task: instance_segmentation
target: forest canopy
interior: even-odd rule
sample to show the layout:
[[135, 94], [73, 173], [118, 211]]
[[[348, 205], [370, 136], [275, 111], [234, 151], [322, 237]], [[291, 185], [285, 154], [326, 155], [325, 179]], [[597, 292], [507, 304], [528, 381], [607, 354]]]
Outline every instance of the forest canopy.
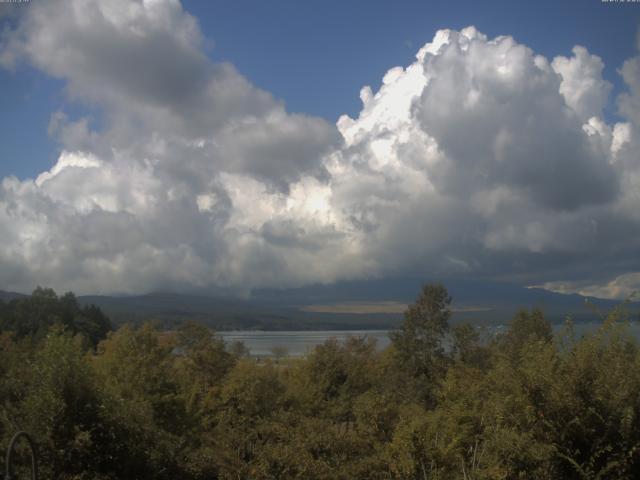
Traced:
[[30, 338], [36, 340], [41, 339], [53, 325], [57, 324], [71, 334], [79, 334], [95, 347], [99, 341], [105, 339], [107, 334], [112, 328], [111, 322], [98, 307], [91, 305], [81, 307], [73, 293], [69, 292], [59, 297], [53, 289], [37, 287], [30, 297], [17, 298], [5, 303], [0, 299], [0, 331], [10, 331], [15, 339]]
[[96, 307], [79, 307], [72, 293], [59, 297], [51, 290], [38, 288], [31, 297], [0, 303], [0, 445], [5, 448], [14, 432], [25, 429], [37, 442], [42, 479], [461, 479], [634, 479], [640, 470], [640, 351], [623, 307], [608, 313], [597, 330], [578, 337], [570, 320], [556, 336], [541, 310], [519, 311], [502, 335], [487, 336], [471, 325], [449, 326], [451, 298], [442, 284], [428, 284], [406, 312], [402, 326], [391, 334], [391, 346], [381, 350], [368, 337], [354, 337], [343, 343], [331, 339], [303, 357], [256, 361], [239, 345], [230, 346], [204, 326], [188, 322], [175, 332], [162, 332], [150, 324], [121, 327], [113, 332], [108, 318]]

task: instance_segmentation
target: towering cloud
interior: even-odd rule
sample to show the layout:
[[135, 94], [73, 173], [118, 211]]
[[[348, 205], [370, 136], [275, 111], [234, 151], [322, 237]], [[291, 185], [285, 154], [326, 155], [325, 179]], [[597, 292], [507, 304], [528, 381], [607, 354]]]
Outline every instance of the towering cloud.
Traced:
[[69, 102], [83, 102], [99, 109], [105, 119], [97, 129], [88, 118], [71, 118], [68, 112], [51, 112], [50, 133], [61, 145], [57, 165], [34, 180], [3, 179], [0, 189], [0, 285], [25, 291], [37, 283], [86, 293], [223, 287], [244, 290], [259, 286], [282, 286], [418, 272], [442, 275], [468, 274], [517, 279], [524, 282], [555, 282], [551, 288], [576, 290], [578, 277], [598, 285], [640, 269], [639, 163], [637, 157], [639, 123], [637, 59], [628, 61], [621, 69], [630, 91], [618, 100], [626, 121], [609, 126], [601, 116], [612, 86], [602, 78], [603, 61], [580, 46], [570, 56], [549, 61], [510, 37], [488, 38], [472, 27], [459, 32], [442, 30], [419, 51], [413, 64], [388, 70], [377, 93], [367, 86], [361, 90], [362, 110], [357, 118], [341, 117], [335, 127], [316, 117], [287, 113], [282, 103], [253, 85], [228, 64], [212, 62], [203, 50], [204, 40], [195, 19], [176, 1], [33, 1], [14, 30], [1, 37], [0, 62], [9, 69], [26, 62], [65, 82]]

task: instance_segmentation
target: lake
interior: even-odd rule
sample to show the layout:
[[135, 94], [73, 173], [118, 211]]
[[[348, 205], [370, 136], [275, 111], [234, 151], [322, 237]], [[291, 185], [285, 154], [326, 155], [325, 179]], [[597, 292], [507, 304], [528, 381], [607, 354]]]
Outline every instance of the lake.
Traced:
[[[271, 356], [273, 347], [283, 347], [287, 349], [287, 356], [303, 356], [312, 350], [315, 346], [320, 345], [330, 338], [335, 338], [339, 341], [344, 341], [351, 336], [361, 337], [365, 336], [376, 339], [378, 348], [382, 349], [389, 345], [389, 330], [336, 330], [332, 331], [235, 331], [217, 332], [227, 344], [237, 341], [242, 341], [249, 350], [252, 356]], [[598, 328], [601, 324], [597, 322], [589, 322], [585, 323], [575, 323], [574, 331], [577, 338]], [[507, 327], [503, 325], [485, 327], [483, 337], [495, 335], [497, 333], [505, 331]], [[630, 332], [636, 339], [640, 339], [640, 325], [636, 322], [629, 325]], [[553, 328], [556, 333], [562, 329], [563, 324], [554, 324]]]
[[315, 346], [320, 345], [330, 338], [335, 338], [339, 341], [343, 341], [352, 336], [361, 337], [365, 336], [376, 339], [379, 348], [385, 348], [390, 342], [388, 335], [389, 330], [351, 330], [347, 331], [237, 331], [217, 332], [227, 344], [237, 341], [242, 341], [249, 350], [252, 356], [268, 356], [272, 355], [271, 349], [275, 347], [286, 347], [289, 356], [302, 356], [312, 350]]

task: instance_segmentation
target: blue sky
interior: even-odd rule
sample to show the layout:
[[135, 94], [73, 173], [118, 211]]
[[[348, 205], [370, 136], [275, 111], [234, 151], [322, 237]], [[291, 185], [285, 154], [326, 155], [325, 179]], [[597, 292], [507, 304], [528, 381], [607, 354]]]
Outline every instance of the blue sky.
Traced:
[[[459, 29], [472, 24], [488, 36], [509, 35], [550, 59], [557, 55], [569, 55], [573, 45], [582, 45], [603, 59], [605, 67], [604, 77], [614, 84], [614, 96], [622, 87], [617, 70], [624, 60], [635, 54], [635, 39], [640, 20], [640, 3], [604, 3], [599, 0], [529, 1], [380, 1], [292, 0], [262, 1], [250, 0], [216, 1], [184, 0], [184, 8], [198, 19], [204, 34], [210, 42], [207, 51], [213, 61], [231, 61], [250, 81], [285, 101], [287, 110], [321, 116], [334, 123], [343, 112], [355, 116], [362, 106], [357, 93], [363, 85], [379, 86], [383, 75], [391, 66], [411, 64], [418, 48], [431, 39], [436, 30], [443, 28]], [[33, 177], [55, 164], [60, 148], [48, 135], [47, 128], [52, 112], [62, 109], [73, 114], [88, 114], [96, 124], [100, 121], [101, 111], [68, 100], [63, 83], [23, 64], [14, 71], [0, 70], [0, 177], [15, 175], [19, 178]], [[611, 102], [605, 113], [610, 117], [616, 116], [615, 104]], [[4, 22], [14, 24], [15, 18], [4, 17]]]
[[358, 92], [363, 84], [379, 85], [382, 75], [392, 66], [410, 64], [419, 47], [431, 40], [435, 31], [442, 28], [460, 29], [472, 24], [488, 36], [511, 35], [537, 52], [551, 58], [560, 54], [567, 55], [575, 44], [583, 45], [605, 60], [607, 77], [617, 81], [616, 69], [635, 52], [635, 37], [640, 21], [640, 4], [604, 4], [600, 0], [536, 1], [346, 1], [327, 0], [261, 2], [241, 0], [236, 2], [202, 2], [189, 0], [183, 5], [198, 17], [204, 30], [215, 43], [214, 57], [231, 61], [247, 76], [258, 85], [285, 99], [292, 110], [313, 113], [334, 121], [340, 113], [356, 113], [360, 107]]

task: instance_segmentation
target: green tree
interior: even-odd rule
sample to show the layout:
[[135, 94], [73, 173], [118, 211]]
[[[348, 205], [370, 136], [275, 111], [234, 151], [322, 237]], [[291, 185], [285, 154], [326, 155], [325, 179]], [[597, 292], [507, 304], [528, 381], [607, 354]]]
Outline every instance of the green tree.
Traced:
[[276, 345], [271, 348], [271, 352], [273, 356], [276, 360], [276, 363], [279, 363], [280, 360], [288, 355], [288, 348], [285, 346], [280, 345]]
[[91, 365], [101, 386], [101, 397], [105, 407], [105, 415], [111, 424], [116, 425], [118, 433], [112, 441], [120, 454], [119, 469], [119, 478], [189, 478], [182, 460], [190, 444], [186, 441], [192, 423], [187, 415], [184, 396], [175, 371], [174, 345], [172, 341], [164, 341], [152, 325], [146, 324], [138, 328], [123, 326], [98, 345], [98, 353], [92, 360]]
[[229, 345], [228, 349], [231, 354], [238, 359], [250, 356], [250, 350], [245, 343], [239, 340], [236, 340]]
[[502, 335], [497, 338], [498, 343], [505, 352], [513, 358], [517, 357], [525, 346], [533, 342], [540, 342], [547, 343], [552, 341], [553, 335], [551, 324], [545, 319], [543, 311], [537, 308], [530, 311], [524, 310], [518, 311], [512, 320], [507, 331]]
[[60, 326], [53, 326], [33, 356], [24, 395], [16, 405], [8, 411], [13, 417], [14, 426], [28, 431], [35, 437], [40, 455], [41, 474], [46, 478], [70, 479], [75, 478], [107, 478], [113, 471], [113, 451], [109, 440], [113, 432], [103, 418], [98, 390], [85, 356], [82, 338], [74, 336]]
[[479, 331], [470, 324], [464, 324], [456, 325], [451, 329], [452, 345], [451, 353], [454, 360], [480, 368], [487, 368], [490, 360], [490, 352], [485, 346], [481, 344]]
[[80, 334], [85, 337], [91, 346], [95, 347], [99, 341], [105, 338], [107, 334], [112, 328], [111, 323], [99, 308], [93, 305], [86, 306], [81, 308], [74, 294], [69, 292], [59, 298], [52, 289], [37, 287], [30, 297], [15, 299], [0, 308], [0, 331], [11, 331], [17, 339], [28, 338], [40, 340], [46, 336], [48, 329], [55, 324], [59, 324], [73, 334]]
[[444, 370], [444, 360], [443, 339], [449, 328], [448, 322], [451, 315], [450, 305], [452, 300], [444, 286], [440, 284], [428, 284], [423, 287], [421, 294], [413, 305], [409, 306], [404, 315], [404, 322], [399, 330], [392, 332], [390, 336], [393, 344], [398, 367], [413, 378], [419, 396], [429, 405], [433, 405], [434, 399], [434, 385], [443, 374]]
[[177, 332], [176, 341], [176, 348], [180, 355], [176, 359], [178, 375], [182, 390], [186, 396], [186, 403], [189, 413], [198, 421], [203, 421], [211, 407], [217, 400], [223, 379], [236, 363], [236, 357], [227, 351], [224, 341], [208, 328], [193, 322], [185, 322]]

